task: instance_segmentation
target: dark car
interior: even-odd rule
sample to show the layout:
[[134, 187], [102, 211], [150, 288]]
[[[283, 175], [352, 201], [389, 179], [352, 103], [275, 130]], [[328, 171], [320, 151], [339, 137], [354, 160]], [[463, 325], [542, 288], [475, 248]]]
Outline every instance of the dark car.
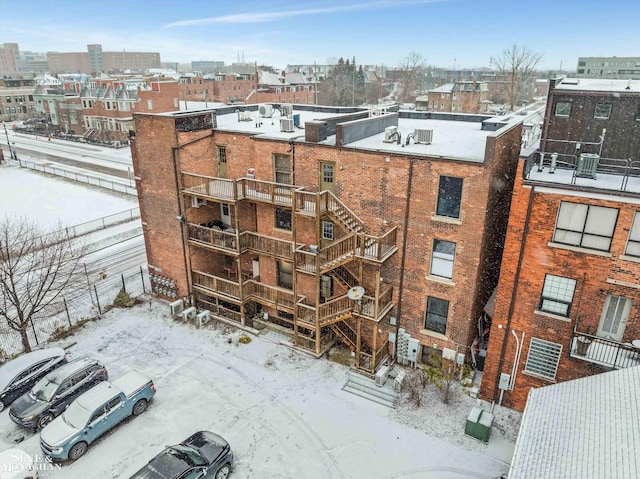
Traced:
[[0, 411], [12, 404], [14, 400], [18, 398], [30, 390], [34, 385], [38, 381], [45, 375], [56, 368], [66, 363], [65, 351], [61, 348], [48, 348], [24, 354], [4, 364], [0, 368]]
[[100, 382], [108, 379], [106, 368], [97, 360], [85, 357], [69, 362], [63, 366], [49, 373], [34, 386], [31, 391], [17, 399], [12, 405], [9, 413], [10, 417], [16, 424], [33, 429], [42, 428], [64, 411], [75, 398]]
[[130, 479], [226, 479], [230, 473], [233, 465], [233, 454], [227, 441], [217, 434], [206, 431], [201, 431], [196, 433], [177, 445], [169, 446], [154, 458], [145, 466], [133, 475]]

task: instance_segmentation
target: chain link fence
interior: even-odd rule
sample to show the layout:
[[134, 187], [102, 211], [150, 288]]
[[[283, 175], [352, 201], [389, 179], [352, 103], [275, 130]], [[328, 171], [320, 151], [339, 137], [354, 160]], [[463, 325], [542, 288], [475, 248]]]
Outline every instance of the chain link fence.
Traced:
[[[50, 304], [31, 319], [26, 332], [31, 347], [35, 348], [87, 321], [98, 317], [108, 310], [121, 290], [135, 298], [152, 291], [147, 268], [140, 265], [140, 267], [112, 277], [105, 277], [99, 283], [87, 283], [86, 288], [76, 296], [64, 298], [60, 301]], [[0, 319], [0, 363], [6, 359], [22, 353], [24, 349], [20, 333], [9, 327], [6, 321]]]

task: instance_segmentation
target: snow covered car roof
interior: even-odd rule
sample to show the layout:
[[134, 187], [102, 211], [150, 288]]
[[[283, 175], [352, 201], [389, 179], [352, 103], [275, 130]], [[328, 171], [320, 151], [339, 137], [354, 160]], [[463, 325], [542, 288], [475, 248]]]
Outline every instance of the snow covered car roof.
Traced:
[[19, 373], [41, 361], [47, 360], [62, 359], [65, 355], [65, 351], [61, 348], [55, 347], [57, 348], [50, 348], [33, 351], [22, 355], [0, 366], [0, 391], [3, 391], [7, 386], [15, 377]]

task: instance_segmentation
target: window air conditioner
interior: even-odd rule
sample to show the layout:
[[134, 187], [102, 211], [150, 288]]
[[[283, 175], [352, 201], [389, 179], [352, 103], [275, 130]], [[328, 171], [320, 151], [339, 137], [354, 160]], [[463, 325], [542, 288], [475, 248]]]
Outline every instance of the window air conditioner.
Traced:
[[382, 140], [386, 143], [392, 143], [396, 140], [395, 136], [397, 133], [397, 126], [391, 126], [386, 128], [385, 129], [384, 136], [384, 140]]
[[420, 129], [416, 129], [414, 132], [414, 139], [415, 143], [426, 144], [431, 144], [433, 137], [433, 130]]

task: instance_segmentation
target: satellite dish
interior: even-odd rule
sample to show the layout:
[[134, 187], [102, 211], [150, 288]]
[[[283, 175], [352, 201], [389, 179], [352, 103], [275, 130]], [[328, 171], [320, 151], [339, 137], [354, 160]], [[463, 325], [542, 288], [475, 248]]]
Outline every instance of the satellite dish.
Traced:
[[365, 290], [362, 286], [356, 286], [349, 289], [347, 295], [349, 299], [354, 300], [359, 300], [364, 296]]

